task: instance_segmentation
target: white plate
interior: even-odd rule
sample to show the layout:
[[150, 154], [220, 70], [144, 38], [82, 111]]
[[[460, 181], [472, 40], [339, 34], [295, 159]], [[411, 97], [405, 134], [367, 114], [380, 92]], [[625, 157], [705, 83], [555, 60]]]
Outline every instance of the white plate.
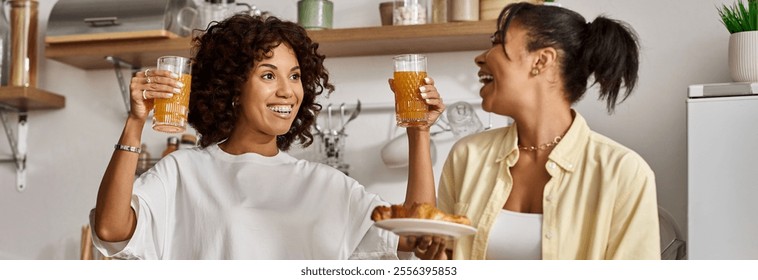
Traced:
[[391, 231], [399, 235], [442, 235], [457, 238], [464, 236], [475, 234], [477, 230], [473, 227], [465, 225], [449, 222], [425, 219], [397, 218], [395, 219], [387, 219], [374, 223], [377, 227]]

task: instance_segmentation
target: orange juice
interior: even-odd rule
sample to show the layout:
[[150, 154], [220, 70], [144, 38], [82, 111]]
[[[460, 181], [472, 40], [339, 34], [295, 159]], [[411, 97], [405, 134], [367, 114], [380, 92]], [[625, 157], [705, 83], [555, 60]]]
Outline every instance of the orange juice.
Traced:
[[154, 104], [153, 129], [164, 132], [173, 133], [180, 133], [185, 131], [186, 127], [191, 84], [191, 74], [182, 74], [180, 80], [184, 85], [180, 93], [174, 95], [170, 98], [156, 98]]
[[428, 107], [423, 98], [421, 97], [419, 88], [424, 84], [423, 80], [427, 77], [426, 71], [395, 71], [393, 85], [395, 92], [395, 98], [396, 118], [398, 126], [404, 127], [408, 127], [425, 125], [428, 109]]

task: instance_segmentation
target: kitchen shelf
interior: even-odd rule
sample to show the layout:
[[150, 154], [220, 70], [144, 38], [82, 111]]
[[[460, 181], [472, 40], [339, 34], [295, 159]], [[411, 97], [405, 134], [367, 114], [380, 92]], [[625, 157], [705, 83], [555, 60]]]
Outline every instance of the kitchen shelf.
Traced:
[[65, 107], [65, 97], [63, 96], [40, 89], [31, 87], [10, 86], [6, 87], [0, 87], [0, 103], [19, 111], [23, 111], [47, 109], [59, 109]]
[[[0, 118], [12, 152], [12, 158], [8, 159], [0, 159], [0, 162], [13, 162], [16, 166], [16, 190], [23, 191], [26, 187], [26, 170], [28, 126], [28, 111], [32, 110], [55, 109], [59, 109], [65, 107], [65, 97], [33, 87], [9, 86], [5, 87], [0, 87]], [[17, 114], [18, 120], [16, 124], [16, 130], [11, 129], [11, 122], [6, 114]]]
[[[337, 57], [347, 57], [400, 54], [405, 53], [425, 53], [486, 50], [491, 44], [488, 37], [497, 29], [494, 19], [487, 21], [442, 23], [436, 24], [351, 28], [308, 31], [310, 37], [320, 44], [319, 48], [320, 52], [330, 58]], [[47, 43], [45, 53], [45, 57], [84, 69], [108, 69], [113, 67], [112, 63], [105, 60], [106, 55], [116, 57], [136, 67], [153, 66], [158, 56], [169, 55], [190, 56], [191, 38], [183, 38], [156, 38], [120, 39], [89, 41]]]

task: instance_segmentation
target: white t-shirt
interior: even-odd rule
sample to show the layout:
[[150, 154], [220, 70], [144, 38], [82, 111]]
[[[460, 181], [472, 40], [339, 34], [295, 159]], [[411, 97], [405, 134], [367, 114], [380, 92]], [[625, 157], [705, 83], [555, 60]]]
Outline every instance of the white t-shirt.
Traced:
[[373, 227], [369, 216], [375, 206], [388, 204], [374, 194], [367, 193], [362, 185], [335, 169], [323, 164], [296, 159], [281, 151], [276, 156], [267, 157], [252, 153], [233, 155], [224, 152], [215, 144], [204, 149], [198, 148], [176, 151], [168, 155], [135, 181], [131, 205], [138, 217], [135, 232], [130, 240], [111, 243], [102, 241], [93, 233], [95, 246], [105, 255], [129, 259], [397, 259], [396, 251], [398, 239], [393, 233]]
[[490, 232], [486, 258], [490, 260], [541, 260], [541, 256], [542, 244], [541, 240], [543, 215], [535, 213], [523, 213], [502, 209], [498, 215], [494, 224]]

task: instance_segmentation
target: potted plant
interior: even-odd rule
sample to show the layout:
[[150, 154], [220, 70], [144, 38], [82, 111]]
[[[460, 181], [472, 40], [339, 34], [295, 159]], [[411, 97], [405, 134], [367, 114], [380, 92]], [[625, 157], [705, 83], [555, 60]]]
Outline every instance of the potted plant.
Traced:
[[747, 0], [747, 7], [742, 0], [738, 0], [731, 6], [725, 4], [717, 8], [721, 21], [731, 34], [729, 41], [729, 47], [728, 51], [730, 74], [733, 81], [738, 82], [754, 82], [758, 81], [758, 0]]

